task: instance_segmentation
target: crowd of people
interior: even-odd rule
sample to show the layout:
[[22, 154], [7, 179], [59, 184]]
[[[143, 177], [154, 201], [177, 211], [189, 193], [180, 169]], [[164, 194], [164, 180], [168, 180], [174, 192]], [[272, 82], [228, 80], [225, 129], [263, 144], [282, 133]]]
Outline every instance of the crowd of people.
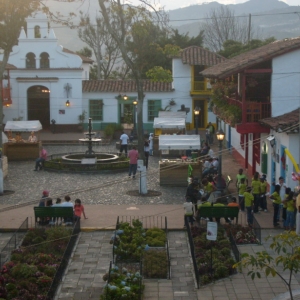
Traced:
[[[284, 230], [296, 230], [297, 234], [300, 234], [300, 193], [293, 192], [285, 183], [283, 177], [279, 177], [278, 183], [272, 183], [274, 191], [271, 195], [268, 191], [269, 186], [266, 180], [266, 175], [261, 175], [257, 172], [254, 174], [250, 185], [247, 176], [243, 173], [243, 169], [239, 169], [236, 179], [236, 189], [238, 196], [238, 202], [235, 197], [231, 197], [231, 201], [227, 206], [235, 206], [239, 207], [240, 212], [245, 212], [247, 217], [247, 222], [249, 226], [253, 226], [253, 215], [262, 212], [268, 212], [268, 197], [272, 203], [274, 209], [273, 216], [273, 227], [279, 227], [282, 220]], [[183, 204], [185, 212], [185, 222], [189, 222], [193, 225], [198, 210], [203, 206], [221, 206], [225, 204], [216, 199], [216, 202], [208, 201], [210, 194], [217, 190], [216, 185], [216, 178], [209, 172], [205, 172], [207, 170], [213, 170], [213, 167], [204, 168], [204, 172], [205, 176], [200, 183], [196, 177], [192, 179], [187, 188], [185, 197], [187, 201]], [[213, 162], [210, 157], [204, 164]], [[227, 218], [226, 222], [231, 222]]]
[[73, 218], [64, 218], [61, 220], [57, 220], [54, 218], [48, 218], [40, 220], [40, 224], [45, 225], [54, 225], [57, 223], [60, 225], [71, 225], [78, 220], [80, 220], [82, 215], [83, 215], [84, 219], [87, 219], [84, 208], [83, 204], [82, 204], [80, 199], [76, 199], [73, 204], [72, 200], [71, 202], [71, 197], [68, 195], [66, 195], [63, 202], [61, 198], [56, 198], [56, 203], [54, 204], [52, 199], [48, 190], [44, 190], [42, 193], [42, 196], [39, 202], [39, 207], [72, 207], [73, 209], [74, 214]]

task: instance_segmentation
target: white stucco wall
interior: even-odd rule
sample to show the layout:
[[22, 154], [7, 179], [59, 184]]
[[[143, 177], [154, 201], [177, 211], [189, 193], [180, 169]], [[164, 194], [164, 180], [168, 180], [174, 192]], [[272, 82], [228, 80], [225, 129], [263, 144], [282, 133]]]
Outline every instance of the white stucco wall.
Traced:
[[273, 71], [272, 78], [271, 92], [272, 110], [272, 117], [284, 114], [300, 107], [300, 50], [296, 50], [282, 55], [273, 59], [272, 64]]

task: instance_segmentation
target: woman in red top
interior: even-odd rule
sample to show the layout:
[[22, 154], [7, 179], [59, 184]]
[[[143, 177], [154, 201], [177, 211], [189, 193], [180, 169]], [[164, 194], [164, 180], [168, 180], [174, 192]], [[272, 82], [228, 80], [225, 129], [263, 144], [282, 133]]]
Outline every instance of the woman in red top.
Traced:
[[80, 199], [76, 199], [75, 201], [74, 210], [75, 220], [81, 219], [81, 214], [83, 214], [84, 218], [87, 219], [86, 215], [85, 214], [84, 207], [81, 203], [81, 200]]

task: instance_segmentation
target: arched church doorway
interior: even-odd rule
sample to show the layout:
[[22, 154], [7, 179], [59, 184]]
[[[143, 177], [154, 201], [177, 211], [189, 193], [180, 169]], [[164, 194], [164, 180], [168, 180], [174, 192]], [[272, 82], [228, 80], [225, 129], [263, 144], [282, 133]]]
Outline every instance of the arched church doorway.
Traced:
[[28, 113], [27, 111], [28, 120], [39, 120], [43, 127], [43, 129], [49, 129], [50, 125], [50, 90], [47, 88], [43, 86], [33, 86], [28, 89], [27, 94], [27, 105]]

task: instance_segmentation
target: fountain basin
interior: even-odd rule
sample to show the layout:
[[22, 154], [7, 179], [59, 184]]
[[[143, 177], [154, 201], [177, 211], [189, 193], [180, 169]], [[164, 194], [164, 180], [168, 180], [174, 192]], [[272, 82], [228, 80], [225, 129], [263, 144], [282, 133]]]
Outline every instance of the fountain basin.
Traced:
[[129, 166], [129, 159], [123, 156], [119, 157], [118, 154], [112, 153], [95, 153], [96, 158], [95, 163], [81, 163], [85, 158], [85, 153], [66, 153], [62, 154], [56, 154], [48, 156], [48, 159], [44, 163], [44, 171], [69, 172], [79, 172], [77, 173], [112, 171], [121, 171], [128, 170]]

